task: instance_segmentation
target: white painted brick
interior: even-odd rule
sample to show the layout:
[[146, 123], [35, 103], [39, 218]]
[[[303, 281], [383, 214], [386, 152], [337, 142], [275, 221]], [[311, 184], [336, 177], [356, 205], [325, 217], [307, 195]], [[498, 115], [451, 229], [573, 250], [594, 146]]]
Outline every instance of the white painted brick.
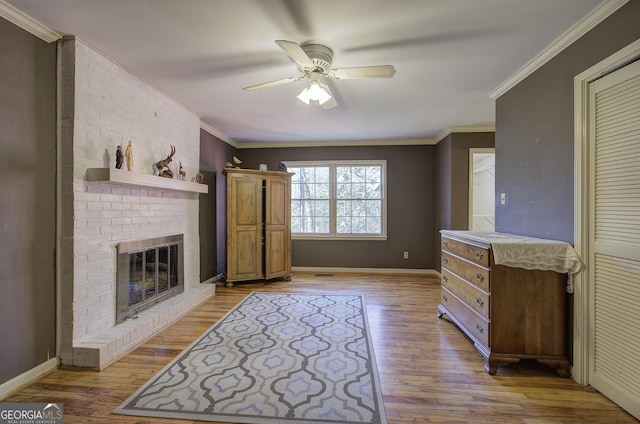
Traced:
[[[172, 319], [164, 311], [150, 322], [128, 328], [128, 322], [114, 328], [116, 246], [118, 242], [182, 233], [185, 238], [185, 259], [185, 295], [192, 287], [195, 291], [199, 274], [198, 225], [198, 195], [154, 189], [85, 181], [87, 167], [113, 167], [115, 147], [119, 144], [125, 145], [132, 139], [135, 172], [151, 174], [153, 163], [167, 156], [171, 144], [176, 146], [176, 156], [190, 175], [199, 172], [199, 118], [171, 99], [149, 86], [79, 40], [63, 43], [62, 82], [62, 174], [63, 278], [61, 290], [63, 298], [63, 312], [62, 333], [73, 337], [73, 342], [93, 339], [95, 343], [73, 352], [74, 365], [104, 363], [104, 356], [111, 356], [144, 338]], [[71, 361], [70, 341], [63, 340], [64, 363]], [[64, 178], [73, 174], [73, 181]]]

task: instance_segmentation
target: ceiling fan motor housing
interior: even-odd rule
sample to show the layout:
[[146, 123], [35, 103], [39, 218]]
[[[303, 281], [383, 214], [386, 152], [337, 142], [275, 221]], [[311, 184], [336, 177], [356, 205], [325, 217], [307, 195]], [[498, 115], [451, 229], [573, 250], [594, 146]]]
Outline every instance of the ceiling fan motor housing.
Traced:
[[316, 66], [322, 69], [323, 73], [328, 72], [331, 68], [333, 53], [332, 49], [326, 46], [320, 44], [312, 43], [306, 43], [299, 45], [302, 49]]

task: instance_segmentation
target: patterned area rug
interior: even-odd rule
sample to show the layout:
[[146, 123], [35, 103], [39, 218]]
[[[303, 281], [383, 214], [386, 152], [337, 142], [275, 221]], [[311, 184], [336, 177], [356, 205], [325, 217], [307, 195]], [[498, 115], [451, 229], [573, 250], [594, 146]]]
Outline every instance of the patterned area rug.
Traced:
[[323, 295], [260, 293], [253, 292], [114, 411], [118, 414], [181, 419], [259, 424], [292, 423], [319, 424], [386, 423], [377, 370], [369, 333], [363, 298], [358, 295]]

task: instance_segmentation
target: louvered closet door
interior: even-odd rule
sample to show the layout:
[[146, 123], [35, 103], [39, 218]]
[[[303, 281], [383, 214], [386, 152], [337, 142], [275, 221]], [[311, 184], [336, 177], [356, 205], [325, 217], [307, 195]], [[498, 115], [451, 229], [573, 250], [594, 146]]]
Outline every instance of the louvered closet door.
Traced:
[[590, 262], [592, 279], [590, 283], [592, 303], [590, 384], [634, 415], [640, 418], [640, 62], [635, 62], [591, 84], [590, 101], [591, 144], [590, 148], [591, 176], [591, 223], [592, 245]]

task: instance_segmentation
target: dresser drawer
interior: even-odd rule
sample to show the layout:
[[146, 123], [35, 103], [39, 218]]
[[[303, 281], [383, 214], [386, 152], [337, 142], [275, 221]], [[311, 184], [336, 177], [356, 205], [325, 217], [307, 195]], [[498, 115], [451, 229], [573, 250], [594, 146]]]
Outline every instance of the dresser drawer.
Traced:
[[488, 348], [489, 345], [489, 335], [490, 327], [489, 322], [478, 315], [445, 287], [441, 287], [441, 303], [448, 311], [448, 313], [468, 335]]
[[449, 291], [457, 296], [461, 300], [483, 317], [488, 320], [490, 318], [489, 313], [489, 306], [490, 296], [449, 271], [443, 267], [442, 272], [442, 286], [446, 287]]
[[468, 260], [473, 263], [481, 265], [485, 267], [489, 267], [489, 249], [472, 245], [452, 239], [444, 238], [442, 240], [442, 249]]
[[476, 265], [451, 254], [443, 250], [441, 253], [442, 269], [446, 268], [460, 277], [466, 280], [470, 283], [485, 291], [489, 292], [490, 287], [489, 270]]

